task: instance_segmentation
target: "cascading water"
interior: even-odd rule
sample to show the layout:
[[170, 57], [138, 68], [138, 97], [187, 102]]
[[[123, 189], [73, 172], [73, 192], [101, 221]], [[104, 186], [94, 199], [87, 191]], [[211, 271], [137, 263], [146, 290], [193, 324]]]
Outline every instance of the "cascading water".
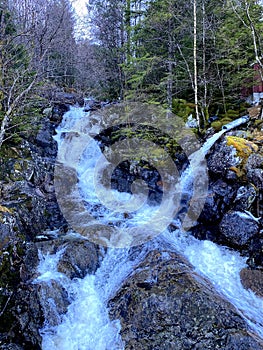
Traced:
[[[60, 324], [56, 327], [50, 326], [47, 319], [41, 332], [43, 339], [42, 350], [56, 349], [60, 350], [117, 350], [124, 349], [124, 344], [120, 336], [120, 324], [118, 320], [112, 321], [108, 317], [107, 304], [108, 300], [114, 295], [125, 279], [145, 256], [149, 250], [154, 248], [163, 249], [167, 245], [186, 257], [195, 268], [197, 272], [209, 279], [220, 293], [234, 305], [253, 330], [263, 337], [263, 299], [257, 297], [251, 292], [244, 289], [240, 283], [239, 272], [245, 265], [245, 259], [237, 253], [208, 241], [199, 241], [179, 229], [172, 232], [167, 230], [156, 238], [144, 244], [144, 249], [131, 254], [130, 248], [108, 249], [97, 272], [93, 275], [88, 275], [83, 279], [76, 279], [70, 280], [64, 275], [57, 272], [56, 265], [60, 252], [42, 257], [39, 269], [40, 276], [36, 279], [35, 283], [44, 282], [48, 283], [51, 279], [57, 280], [68, 292], [71, 297], [71, 303], [66, 314], [62, 316]], [[124, 214], [116, 210], [108, 210], [101, 202], [97, 196], [94, 181], [94, 169], [97, 158], [101, 156], [101, 151], [96, 142], [91, 140], [82, 155], [74, 165], [78, 167], [79, 188], [87, 209], [105, 225], [114, 225], [125, 228], [131, 225], [141, 225], [154, 215], [155, 209], [140, 198], [137, 200], [144, 205], [126, 219]], [[60, 147], [66, 135], [80, 134], [85, 131], [81, 129], [79, 121], [84, 118], [86, 121], [83, 128], [89, 128], [95, 134], [101, 131], [99, 122], [94, 124], [94, 120], [87, 124], [89, 115], [80, 108], [72, 108], [64, 117], [63, 121], [57, 131], [56, 139]], [[192, 158], [193, 164], [183, 173], [182, 190], [188, 191], [195, 168], [216, 141], [229, 128], [227, 128], [214, 135]], [[111, 197], [117, 201], [127, 202], [134, 195], [108, 190]], [[70, 147], [63, 153], [62, 158], [65, 163], [70, 163], [71, 155]], [[238, 126], [237, 122], [230, 127]]]
[[111, 296], [113, 296], [122, 282], [132, 270], [133, 266], [143, 259], [146, 249], [138, 254], [134, 260], [129, 260], [129, 253], [128, 249], [110, 249], [107, 253], [95, 275], [88, 275], [83, 279], [77, 279], [71, 280], [64, 275], [57, 272], [55, 266], [60, 252], [52, 256], [49, 255], [42, 258], [39, 270], [42, 274], [34, 281], [37, 283], [44, 281], [48, 282], [49, 279], [56, 280], [65, 288], [71, 297], [71, 303], [66, 314], [62, 316], [62, 321], [58, 326], [53, 327], [48, 324], [42, 329], [41, 334], [43, 338], [42, 345], [42, 350], [95, 350], [120, 350], [125, 348], [119, 333], [121, 328], [118, 320], [110, 321], [107, 310], [107, 302]]

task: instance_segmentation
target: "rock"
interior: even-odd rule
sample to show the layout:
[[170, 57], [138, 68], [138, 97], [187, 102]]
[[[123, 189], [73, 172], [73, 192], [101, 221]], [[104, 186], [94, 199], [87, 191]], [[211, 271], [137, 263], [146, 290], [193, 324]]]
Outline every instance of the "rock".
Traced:
[[89, 99], [86, 103], [84, 110], [85, 112], [94, 111], [95, 111], [101, 108], [102, 106], [101, 102], [91, 99]]
[[36, 139], [37, 145], [38, 145], [44, 148], [47, 147], [54, 141], [52, 137], [53, 136], [48, 129], [44, 128], [41, 128], [36, 137]]
[[207, 224], [212, 223], [215, 227], [215, 224], [221, 220], [222, 216], [227, 210], [233, 201], [235, 197], [236, 190], [236, 186], [228, 184], [227, 182], [221, 179], [217, 180], [209, 184], [209, 190], [204, 207], [198, 221]]
[[40, 349], [41, 339], [38, 331], [42, 327], [43, 317], [42, 307], [39, 303], [37, 290], [28, 283], [36, 277], [36, 266], [38, 262], [37, 250], [33, 243], [28, 244], [24, 242], [32, 241], [45, 230], [52, 230], [64, 225], [65, 221], [57, 204], [53, 181], [53, 173], [57, 150], [57, 144], [52, 138], [57, 121], [52, 123], [45, 117], [37, 135], [32, 134], [28, 140], [22, 140], [19, 146], [8, 148], [7, 154], [0, 158], [0, 194], [1, 198], [0, 213], [0, 236], [1, 240], [0, 249], [0, 270], [1, 274], [0, 285], [0, 310], [4, 312], [1, 316], [0, 335], [0, 344], [25, 344], [25, 349]]
[[97, 251], [94, 244], [84, 240], [82, 241], [77, 240], [75, 241], [71, 241], [66, 244], [65, 249], [59, 261], [58, 266], [58, 271], [63, 273], [70, 278], [83, 278], [87, 273], [91, 274], [95, 272], [99, 264]]
[[254, 270], [247, 268], [243, 268], [240, 273], [241, 282], [244, 287], [244, 288], [252, 290], [254, 293], [261, 297], [263, 297], [263, 271], [261, 270]]
[[67, 312], [67, 308], [69, 304], [69, 297], [67, 291], [60, 285], [58, 281], [52, 280], [48, 283], [44, 282], [38, 284], [38, 293], [37, 297], [39, 302], [41, 306], [41, 310], [43, 314], [45, 320], [48, 320], [49, 325], [55, 326], [61, 323], [62, 319], [62, 315]]
[[236, 196], [234, 202], [234, 209], [239, 211], [249, 210], [254, 201], [255, 201], [257, 194], [256, 190], [254, 186], [250, 184], [247, 184], [249, 185], [239, 187], [237, 191]]
[[24, 263], [23, 268], [24, 277], [22, 278], [21, 278], [23, 282], [27, 282], [32, 280], [37, 277], [37, 270], [39, 262], [38, 251], [36, 244], [32, 243], [28, 243], [26, 247], [26, 250], [23, 262]]
[[51, 121], [56, 123], [56, 124], [61, 122], [63, 116], [68, 110], [69, 112], [70, 106], [68, 104], [62, 103], [55, 103], [53, 107], [51, 119], [50, 119]]
[[263, 156], [257, 153], [252, 153], [249, 157], [246, 164], [246, 168], [247, 170], [259, 168], [263, 167]]
[[258, 106], [254, 106], [247, 109], [248, 112], [251, 119], [254, 119], [259, 117], [260, 116], [262, 107], [259, 104]]
[[263, 189], [263, 169], [249, 169], [247, 172], [247, 177], [249, 181], [255, 185], [258, 189], [262, 191]]
[[125, 349], [147, 350], [154, 349], [164, 350], [169, 349], [219, 349], [224, 350], [228, 349], [245, 350], [249, 349], [258, 350], [263, 348], [248, 332], [246, 324], [233, 307], [221, 298], [207, 281], [194, 273], [191, 266], [181, 257], [168, 251], [163, 252], [152, 251], [141, 264], [139, 264], [128, 278], [114, 297], [109, 303], [111, 319], [119, 319], [121, 323], [121, 335], [125, 345]]
[[47, 107], [49, 108], [45, 108], [42, 112], [42, 114], [48, 117], [51, 117], [52, 116], [52, 112], [53, 108], [51, 107]]
[[248, 213], [237, 211], [230, 211], [224, 215], [222, 220], [220, 224], [220, 231], [226, 238], [229, 242], [235, 245], [239, 245], [243, 246], [247, 244], [251, 238], [257, 234], [259, 230], [258, 222], [254, 219]]
[[0, 350], [24, 350], [24, 347], [21, 346], [13, 343], [12, 344], [4, 345], [0, 345]]
[[239, 165], [241, 161], [237, 158], [236, 154], [236, 150], [232, 148], [227, 146], [226, 144], [222, 142], [222, 143], [216, 145], [213, 152], [208, 156], [207, 163], [208, 169], [211, 173], [225, 177], [227, 173], [231, 167], [235, 167]]
[[65, 104], [74, 105], [78, 104], [81, 106], [85, 105], [84, 104], [84, 98], [77, 93], [72, 91], [73, 92], [69, 92], [57, 91], [53, 97], [53, 101], [58, 103]]
[[256, 269], [258, 267], [263, 268], [263, 253], [262, 255], [263, 249], [263, 241], [262, 232], [260, 232], [260, 234], [253, 237], [250, 243], [248, 254], [249, 252], [249, 257], [247, 261], [247, 263], [252, 269]]
[[16, 294], [16, 303], [12, 310], [15, 318], [16, 318], [16, 322], [14, 322], [14, 327], [13, 331], [15, 335], [15, 339], [18, 344], [27, 344], [26, 348], [35, 349], [40, 349], [41, 340], [42, 340], [39, 332], [43, 325], [44, 319], [42, 307], [39, 298], [40, 288], [36, 285], [24, 285], [19, 288]]

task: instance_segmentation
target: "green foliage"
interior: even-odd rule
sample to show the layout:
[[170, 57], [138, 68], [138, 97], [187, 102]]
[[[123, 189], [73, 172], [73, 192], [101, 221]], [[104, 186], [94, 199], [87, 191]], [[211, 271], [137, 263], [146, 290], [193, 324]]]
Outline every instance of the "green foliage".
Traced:
[[195, 108], [194, 104], [188, 102], [182, 99], [173, 99], [172, 110], [174, 114], [178, 116], [183, 118], [184, 121], [186, 121], [190, 114], [194, 115]]

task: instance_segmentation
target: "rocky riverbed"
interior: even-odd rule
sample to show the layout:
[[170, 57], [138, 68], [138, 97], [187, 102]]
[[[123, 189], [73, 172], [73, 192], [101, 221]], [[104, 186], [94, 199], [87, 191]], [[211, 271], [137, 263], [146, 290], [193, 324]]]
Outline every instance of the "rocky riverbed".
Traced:
[[[50, 110], [45, 110], [41, 127], [34, 137], [22, 141], [21, 145], [9, 148], [5, 156], [1, 160], [0, 189], [1, 196], [0, 219], [1, 250], [0, 255], [0, 349], [41, 349], [41, 336], [39, 331], [48, 317], [51, 325], [58, 325], [71, 300], [68, 294], [55, 279], [50, 286], [32, 283], [38, 275], [39, 251], [52, 254], [62, 251], [58, 264], [58, 271], [71, 279], [82, 278], [88, 273], [95, 274], [105, 254], [105, 250], [82, 239], [70, 238], [68, 226], [61, 213], [56, 200], [53, 179], [54, 166], [57, 152], [57, 146], [53, 136], [63, 114], [75, 100], [65, 95], [66, 100], [57, 101]], [[219, 295], [208, 281], [195, 273], [191, 264], [174, 252], [162, 249], [149, 252], [122, 284], [117, 292], [108, 302], [111, 318], [120, 320], [122, 338], [127, 349], [263, 349], [262, 340], [248, 330], [248, 326], [234, 308]], [[207, 156], [209, 175], [209, 192], [204, 209], [192, 231], [195, 237], [212, 241], [238, 251], [248, 258], [248, 267], [242, 270], [241, 278], [245, 287], [254, 290], [257, 295], [262, 296], [263, 244], [263, 200], [262, 196], [263, 176], [262, 121], [253, 118], [248, 125], [229, 132], [218, 141]], [[152, 201], [160, 201], [163, 185], [153, 170], [135, 169], [132, 174], [128, 165], [124, 164], [114, 175], [114, 187], [122, 191], [129, 191], [130, 182], [140, 170], [152, 189]], [[179, 163], [182, 171], [185, 157], [178, 153]], [[56, 312], [46, 302], [47, 298], [53, 300]]]

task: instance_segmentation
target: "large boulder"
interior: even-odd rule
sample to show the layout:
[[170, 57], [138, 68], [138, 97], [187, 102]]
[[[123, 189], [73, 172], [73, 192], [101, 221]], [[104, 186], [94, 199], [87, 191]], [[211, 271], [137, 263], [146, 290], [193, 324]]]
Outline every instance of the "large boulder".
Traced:
[[95, 272], [98, 267], [99, 263], [98, 257], [98, 253], [94, 244], [84, 240], [74, 240], [67, 243], [58, 264], [58, 271], [63, 273], [70, 278], [81, 278], [85, 277], [88, 272], [90, 274]]
[[208, 170], [214, 175], [229, 178], [233, 177], [235, 175], [233, 171], [231, 169], [235, 168], [236, 167], [240, 164], [240, 160], [237, 156], [237, 153], [235, 148], [227, 146], [226, 142], [223, 142], [216, 144], [213, 150], [210, 154], [207, 160], [207, 162]]
[[251, 215], [247, 212], [234, 211], [230, 211], [224, 215], [222, 220], [220, 224], [220, 231], [226, 238], [229, 242], [235, 245], [242, 246], [246, 245], [259, 231], [259, 226], [257, 220]]
[[255, 153], [250, 155], [246, 164], [247, 177], [249, 181], [255, 185], [258, 190], [262, 191], [263, 189], [263, 156], [257, 153]]
[[234, 350], [263, 349], [262, 345], [255, 340], [248, 331], [247, 326], [235, 309], [218, 295], [210, 283], [194, 273], [192, 267], [182, 258], [176, 254], [168, 251], [163, 252], [152, 251], [141, 264], [136, 267], [133, 273], [125, 282], [113, 299], [109, 303], [111, 319], [119, 319], [122, 327], [121, 332], [122, 338], [125, 343], [125, 350], [135, 349], [140, 350], [155, 349], [162, 350], [171, 349], [175, 350], [188, 349], [209, 349]]

